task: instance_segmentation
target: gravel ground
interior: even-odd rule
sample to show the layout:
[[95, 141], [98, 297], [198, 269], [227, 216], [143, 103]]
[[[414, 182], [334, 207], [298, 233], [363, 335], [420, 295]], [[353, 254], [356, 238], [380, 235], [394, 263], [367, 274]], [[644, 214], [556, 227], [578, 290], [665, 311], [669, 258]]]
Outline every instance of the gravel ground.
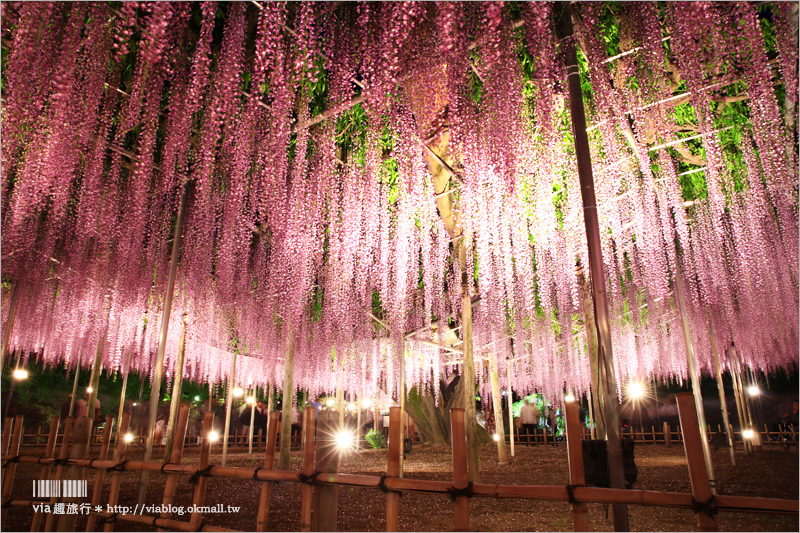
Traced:
[[[713, 459], [720, 494], [798, 499], [798, 450], [793, 448], [789, 451], [762, 451], [747, 455], [737, 450], [737, 466], [732, 468], [727, 449], [714, 452]], [[470, 502], [470, 528], [477, 531], [573, 531], [570, 509], [566, 503], [503, 499], [473, 498]], [[498, 466], [493, 448], [481, 448], [481, 483], [566, 485], [568, 481], [566, 446], [540, 446], [536, 447], [517, 447], [517, 454], [508, 465]], [[686, 460], [681, 447], [666, 448], [654, 445], [637, 445], [635, 456], [639, 472], [636, 488], [661, 491], [691, 492]], [[239, 479], [209, 478], [206, 505], [220, 503], [242, 507], [237, 513], [208, 514], [204, 518], [205, 524], [249, 531], [254, 529], [260, 490], [257, 482]], [[385, 497], [379, 490], [341, 487], [339, 491], [338, 525], [342, 531], [385, 531]], [[400, 503], [400, 529], [411, 531], [453, 531], [453, 504], [446, 495], [405, 494]], [[692, 511], [655, 507], [630, 506], [631, 531], [698, 531], [698, 523]], [[405, 463], [405, 476], [410, 478], [452, 480], [452, 458], [448, 447], [416, 445]], [[300, 523], [300, 487], [296, 484], [279, 484], [273, 488], [268, 529], [276, 531], [297, 531]], [[763, 514], [723, 513], [718, 516], [720, 530], [739, 531], [798, 531], [798, 518]], [[343, 473], [380, 475], [386, 468], [386, 450], [371, 450], [343, 457], [340, 469]], [[40, 467], [24, 463], [19, 463], [13, 498], [30, 498], [31, 479], [37, 479]], [[3, 525], [3, 531], [30, 531], [32, 509], [15, 507]], [[600, 531], [613, 531], [613, 523], [602, 504], [589, 504], [590, 529]], [[138, 473], [125, 472], [120, 504], [135, 504]], [[164, 476], [151, 473], [148, 488], [148, 504], [158, 504], [164, 489]], [[229, 454], [228, 466], [262, 466], [263, 455]], [[191, 505], [193, 490], [187, 476], [181, 476], [175, 505]], [[153, 529], [130, 523], [117, 523], [116, 531], [145, 531]], [[301, 451], [293, 451], [291, 468], [299, 471], [302, 459]], [[187, 451], [184, 463], [196, 463], [198, 453]], [[110, 475], [106, 476], [102, 501], [107, 502]], [[210, 463], [221, 464], [221, 454], [213, 453]], [[85, 517], [80, 517], [77, 530], [85, 530]], [[90, 495], [94, 476], [87, 473]], [[128, 459], [139, 459], [134, 452]]]

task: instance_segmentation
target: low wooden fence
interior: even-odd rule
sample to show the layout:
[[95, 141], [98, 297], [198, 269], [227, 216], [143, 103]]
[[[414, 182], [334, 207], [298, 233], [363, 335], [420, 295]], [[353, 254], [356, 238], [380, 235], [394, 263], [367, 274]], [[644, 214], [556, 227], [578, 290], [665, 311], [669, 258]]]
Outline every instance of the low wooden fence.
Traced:
[[[207, 482], [211, 476], [262, 481], [255, 531], [266, 531], [273, 482], [301, 483], [300, 531], [336, 531], [336, 493], [338, 485], [381, 490], [386, 494], [387, 531], [398, 530], [401, 492], [449, 494], [454, 502], [454, 531], [469, 531], [469, 497], [507, 498], [569, 502], [572, 507], [572, 516], [576, 530], [588, 530], [587, 504], [638, 505], [693, 509], [702, 530], [717, 530], [717, 512], [774, 513], [797, 516], [799, 500], [713, 495], [702, 454], [692, 393], [677, 394], [692, 492], [686, 493], [592, 487], [585, 484], [578, 405], [566, 405], [567, 430], [566, 437], [570, 476], [569, 485], [503, 485], [468, 482], [465, 422], [463, 409], [451, 409], [453, 471], [452, 480], [422, 480], [402, 478], [400, 464], [402, 449], [400, 407], [391, 409], [387, 474], [380, 476], [339, 474], [335, 432], [338, 415], [333, 412], [320, 413], [317, 432], [314, 408], [308, 408], [304, 414], [306, 431], [303, 446], [303, 467], [301, 472], [274, 470], [278, 413], [271, 414], [263, 467], [257, 468], [215, 466], [210, 464], [211, 442], [203, 437], [198, 465], [182, 465], [188, 407], [181, 409], [177, 426], [176, 445], [170, 462], [161, 463], [126, 460], [127, 442], [123, 438], [117, 443], [113, 459], [109, 459], [111, 431], [103, 433], [99, 458], [86, 459], [92, 424], [85, 418], [65, 419], [61, 444], [56, 455], [59, 419], [52, 420], [43, 455], [20, 455], [23, 432], [22, 416], [6, 422], [2, 438], [3, 465], [2, 504], [2, 521], [12, 506], [30, 507], [33, 503], [71, 503], [76, 499], [58, 498], [26, 500], [10, 499], [18, 463], [36, 463], [42, 466], [40, 479], [82, 479], [85, 467], [96, 471], [87, 532], [102, 526], [105, 532], [113, 531], [117, 522], [141, 523], [156, 528], [184, 531], [234, 531], [204, 524], [202, 508], [205, 504]], [[173, 520], [167, 512], [157, 516], [94, 511], [101, 500], [104, 475], [111, 474], [111, 482], [106, 509], [119, 505], [121, 476], [124, 471], [144, 471], [167, 476], [162, 508], [174, 503], [178, 476], [188, 475], [194, 484], [193, 503], [195, 507], [188, 521]], [[76, 531], [77, 516], [35, 513], [31, 530], [39, 531], [43, 520], [47, 531]], [[213, 413], [208, 413], [204, 420], [204, 436], [213, 428]], [[130, 415], [125, 413], [122, 423], [122, 434], [128, 431]], [[112, 428], [112, 416], [105, 427]]]

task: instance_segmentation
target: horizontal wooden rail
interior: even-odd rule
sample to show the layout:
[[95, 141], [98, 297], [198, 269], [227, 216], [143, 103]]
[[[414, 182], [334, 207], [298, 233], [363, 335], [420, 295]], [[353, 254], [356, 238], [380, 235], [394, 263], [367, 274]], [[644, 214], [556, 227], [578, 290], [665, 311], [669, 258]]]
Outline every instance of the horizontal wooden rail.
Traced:
[[[693, 509], [692, 495], [688, 493], [663, 492], [638, 489], [617, 489], [598, 487], [575, 487], [573, 491], [574, 501], [582, 503], [615, 503]], [[477, 483], [472, 485], [471, 492], [472, 496], [496, 498], [570, 502], [567, 486], [556, 485], [506, 485]], [[716, 508], [720, 511], [796, 515], [800, 510], [799, 500], [720, 495], [716, 497]], [[212, 466], [206, 475], [210, 477], [225, 477], [264, 481], [277, 481], [301, 483], [300, 473], [259, 468]], [[441, 481], [388, 477], [383, 479], [385, 488], [391, 491], [443, 494], [448, 494], [453, 488], [453, 481]], [[327, 484], [380, 489], [381, 476], [358, 475], [334, 473], [320, 473], [315, 479], [314, 484], [323, 485]], [[129, 461], [119, 467], [127, 471], [141, 471], [185, 474], [190, 475], [198, 471], [197, 465], [166, 464], [157, 462]], [[66, 459], [65, 464], [101, 469], [113, 468], [117, 463], [111, 460], [83, 459]], [[20, 456], [19, 461], [24, 463], [53, 464], [58, 460], [31, 456]], [[144, 516], [140, 523], [152, 524], [153, 518]], [[213, 531], [226, 531], [221, 528]]]

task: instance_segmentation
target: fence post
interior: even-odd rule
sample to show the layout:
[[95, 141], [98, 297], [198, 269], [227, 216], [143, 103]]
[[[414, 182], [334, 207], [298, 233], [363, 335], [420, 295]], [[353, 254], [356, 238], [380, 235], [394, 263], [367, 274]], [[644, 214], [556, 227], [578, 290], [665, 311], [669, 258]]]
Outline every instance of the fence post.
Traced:
[[[2, 497], [2, 503], [3, 503], [1, 516], [2, 522], [6, 522], [7, 518], [8, 509], [5, 505], [5, 502], [10, 499], [16, 471], [17, 463], [9, 459], [4, 463], [3, 468], [6, 472], [3, 472]], [[19, 455], [23, 432], [23, 416], [18, 416], [14, 418], [13, 435], [11, 439], [10, 449], [8, 451], [8, 456], [12, 458]]]
[[[210, 463], [211, 443], [208, 437], [213, 428], [214, 412], [207, 412], [204, 417], [203, 426], [203, 441], [200, 456], [200, 463], [198, 466], [198, 471], [208, 468]], [[203, 475], [199, 475], [196, 482], [193, 500], [194, 507], [204, 506], [207, 481], [207, 476]], [[202, 528], [202, 513], [198, 512], [192, 512], [190, 520], [190, 527], [195, 531]]]
[[[387, 475], [390, 477], [400, 477], [400, 456], [402, 452], [401, 425], [401, 412], [399, 407], [391, 407], [389, 417], [389, 437], [388, 458]], [[386, 531], [390, 532], [399, 531], [399, 513], [400, 493], [396, 492], [387, 492], [386, 497]]]
[[663, 422], [663, 430], [665, 443], [665, 447], [667, 448], [671, 448], [671, 439], [670, 428], [668, 422], [664, 421], [666, 422]]
[[[67, 456], [72, 435], [72, 431], [75, 419], [69, 416], [64, 423], [64, 431], [62, 437], [61, 447], [59, 451], [59, 459], [63, 460], [67, 458]], [[45, 531], [53, 531], [56, 515], [50, 512], [47, 516], [45, 523]], [[58, 464], [54, 478], [57, 485], [62, 479], [65, 468], [63, 464]], [[49, 503], [51, 507], [60, 499], [56, 496], [52, 496]]]
[[[122, 422], [119, 429], [120, 433], [117, 437], [116, 447], [114, 460], [118, 465], [125, 461], [125, 458], [128, 442], [124, 435], [128, 434], [130, 430], [131, 412], [124, 412], [122, 418]], [[109, 494], [108, 505], [110, 507], [116, 506], [118, 502], [123, 471], [119, 470], [114, 470], [112, 474]], [[112, 532], [114, 528], [114, 520], [105, 518], [104, 521], [104, 532]]]
[[[75, 422], [73, 434], [73, 440], [70, 450], [69, 457], [72, 459], [85, 459], [92, 437], [92, 420], [87, 417], [80, 417]], [[63, 514], [59, 518], [57, 527], [59, 531], [75, 531], [77, 523], [78, 514]], [[84, 468], [74, 464], [69, 466], [66, 473], [66, 477], [70, 480], [79, 480], [83, 478]], [[71, 493], [63, 500], [67, 503], [79, 503], [84, 498], [78, 497], [75, 493]]]
[[2, 447], [0, 451], [3, 455], [7, 454], [8, 449], [11, 437], [13, 421], [11, 417], [7, 417], [5, 421], [2, 433]]
[[[453, 463], [453, 485], [454, 491], [467, 491], [470, 487], [468, 476], [467, 448], [465, 421], [465, 410], [461, 408], [453, 408], [451, 412], [451, 428]], [[454, 524], [454, 531], [469, 531], [469, 495], [455, 495]]]
[[[575, 401], [566, 401], [565, 405], [566, 417], [565, 416], [570, 483], [570, 487], [585, 486], [585, 475], [583, 461], [583, 451], [580, 433], [581, 429], [579, 406]], [[588, 516], [588, 509], [586, 503], [572, 503], [572, 512], [575, 531], [589, 531]], [[572, 492], [571, 488], [568, 492], [571, 500]]]
[[[271, 412], [269, 417], [268, 440], [266, 447], [264, 466], [265, 469], [274, 470], [275, 455], [277, 438], [279, 412]], [[260, 496], [256, 530], [260, 532], [267, 531], [270, 501], [273, 482], [267, 481], [262, 483], [261, 495]], [[264, 429], [259, 429], [259, 435], [260, 437]]]
[[[53, 458], [58, 434], [59, 421], [59, 417], [53, 417], [51, 420], [51, 424], [45, 452], [43, 457], [46, 459]], [[43, 516], [41, 512], [35, 512], [33, 518], [31, 530], [37, 532], [41, 530], [41, 523]], [[41, 480], [46, 480], [49, 478], [52, 466], [49, 464], [45, 464], [41, 470], [39, 478]]]
[[[337, 434], [345, 429], [340, 425], [340, 414], [332, 410], [320, 411], [319, 418], [319, 432], [315, 468], [317, 472], [338, 473], [341, 452], [337, 444]], [[338, 486], [332, 485], [316, 485], [314, 489], [313, 531], [337, 531], [338, 494]]]
[[700, 430], [697, 419], [693, 394], [688, 392], [675, 394], [677, 402], [689, 472], [691, 481], [693, 498], [701, 509], [697, 514], [700, 527], [702, 531], [717, 531], [717, 523], [715, 517], [714, 498], [712, 492], [702, 446]]
[[[176, 425], [172, 434], [170, 457], [165, 457], [165, 463], [170, 463], [181, 464], [183, 454], [190, 407], [188, 404], [180, 404]], [[165, 488], [162, 503], [162, 507], [169, 509], [174, 500], [178, 483], [179, 474], [175, 473], [171, 473], [166, 476]], [[161, 518], [167, 519], [171, 517], [171, 512], [164, 511], [160, 515]], [[163, 528], [159, 528], [159, 531], [167, 531]]]
[[[113, 425], [114, 415], [108, 415], [106, 420], [99, 460], [105, 460], [107, 459]], [[99, 504], [101, 496], [106, 469], [99, 469], [96, 474], [91, 501], [92, 510]], [[97, 516], [93, 514], [89, 514], [87, 521], [86, 532], [94, 531], [96, 522]]]
[[[306, 477], [313, 475], [314, 465], [314, 443], [316, 423], [316, 409], [313, 407], [307, 407], [304, 416], [304, 426], [306, 430], [304, 446], [303, 473]], [[303, 483], [301, 487], [301, 518], [300, 531], [307, 532], [311, 531], [312, 497], [312, 485], [308, 483]]]

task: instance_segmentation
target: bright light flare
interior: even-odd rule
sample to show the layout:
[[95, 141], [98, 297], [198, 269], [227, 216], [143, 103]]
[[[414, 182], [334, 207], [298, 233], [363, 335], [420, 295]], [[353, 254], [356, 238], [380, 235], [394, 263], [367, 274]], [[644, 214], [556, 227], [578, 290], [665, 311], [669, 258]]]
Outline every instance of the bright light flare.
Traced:
[[233, 390], [233, 396], [236, 397], [241, 397], [244, 393], [244, 392], [243, 388], [239, 387], [235, 387]]
[[326, 401], [326, 406], [329, 407], [329, 408], [334, 406], [335, 404], [335, 400], [332, 398], [328, 398]]
[[750, 439], [752, 439], [754, 436], [754, 431], [751, 429], [744, 429], [742, 433], [743, 438]]
[[760, 390], [758, 386], [754, 385], [750, 385], [747, 389], [749, 395], [752, 396], [757, 396], [760, 394]]
[[365, 409], [369, 409], [372, 405], [372, 402], [370, 398], [367, 398], [362, 401], [362, 404]]
[[354, 411], [356, 409], [356, 405], [354, 403], [350, 403], [347, 405], [347, 409], [350, 411]]
[[348, 450], [354, 447], [355, 441], [353, 434], [345, 431], [346, 432], [341, 432], [335, 435], [336, 443], [337, 447], [342, 450]]
[[13, 377], [18, 380], [23, 380], [28, 378], [28, 374], [27, 370], [21, 369], [15, 369], [13, 373]]
[[134, 435], [131, 433], [126, 433], [124, 436], [124, 441], [127, 443], [129, 443], [133, 441], [134, 439]]
[[628, 392], [629, 396], [633, 399], [638, 399], [644, 395], [644, 390], [643, 386], [639, 383], [634, 383], [628, 384]]
[[86, 388], [86, 392], [91, 394], [94, 390], [93, 387], [90, 386]]
[[575, 396], [571, 393], [567, 393], [564, 397], [564, 401], [567, 402], [574, 402], [575, 400]]
[[500, 435], [496, 433], [495, 432], [492, 437], [494, 441], [499, 441], [500, 439]]
[[219, 433], [216, 431], [210, 431], [208, 435], [208, 439], [210, 443], [217, 442], [219, 439]]
[[246, 402], [247, 404], [251, 404], [255, 403], [255, 398], [251, 396], [250, 396], [246, 398]]
[[200, 396], [195, 396], [194, 400], [196, 401], [200, 401]]

